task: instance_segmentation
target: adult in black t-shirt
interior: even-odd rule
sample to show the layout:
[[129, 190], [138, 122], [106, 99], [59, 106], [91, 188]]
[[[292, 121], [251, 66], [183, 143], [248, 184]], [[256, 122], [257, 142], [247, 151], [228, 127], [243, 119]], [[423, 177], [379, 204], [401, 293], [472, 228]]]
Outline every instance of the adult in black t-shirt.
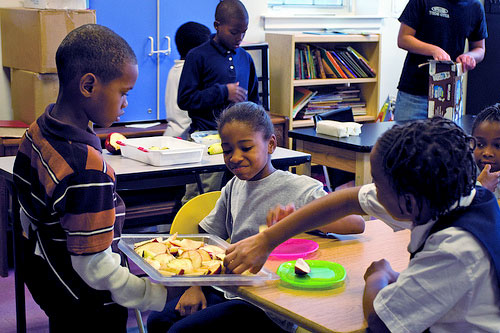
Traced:
[[[427, 118], [428, 103], [428, 66], [419, 67], [420, 64], [426, 63], [429, 59], [440, 60], [450, 60], [462, 63], [464, 71], [473, 70], [478, 62], [483, 60], [485, 52], [485, 38], [487, 38], [487, 30], [483, 5], [479, 0], [410, 0], [399, 19], [401, 23], [398, 39], [398, 46], [408, 51], [398, 86], [398, 93], [395, 111], [395, 121]], [[464, 53], [466, 39], [469, 41], [469, 51]]]

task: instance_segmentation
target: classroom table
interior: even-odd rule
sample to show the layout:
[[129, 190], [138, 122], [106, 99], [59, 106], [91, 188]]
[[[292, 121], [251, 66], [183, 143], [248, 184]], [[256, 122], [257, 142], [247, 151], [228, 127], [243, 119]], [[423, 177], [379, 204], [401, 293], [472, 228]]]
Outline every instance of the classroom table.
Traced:
[[[302, 234], [296, 237], [314, 240], [319, 244], [319, 250], [304, 258], [323, 260], [339, 263], [346, 269], [347, 274], [343, 285], [336, 288], [312, 290], [300, 289], [289, 287], [279, 280], [267, 281], [264, 285], [235, 287], [223, 287], [255, 305], [295, 323], [299, 326], [313, 332], [364, 332], [366, 325], [363, 314], [362, 303], [362, 297], [365, 283], [363, 277], [366, 270], [371, 263], [383, 258], [387, 259], [395, 271], [401, 271], [407, 267], [409, 260], [409, 255], [407, 248], [410, 238], [410, 231], [406, 230], [395, 232], [380, 220], [368, 220], [366, 224], [365, 233], [357, 235], [338, 235], [338, 240], [334, 240], [306, 234]], [[270, 257], [264, 266], [275, 273], [279, 265], [288, 260], [280, 260]]]
[[[226, 170], [222, 154], [212, 155], [204, 154], [200, 162], [187, 164], [179, 164], [167, 166], [154, 166], [124, 157], [103, 152], [104, 158], [114, 170], [117, 178], [117, 190], [138, 189], [144, 189], [192, 183], [196, 181], [199, 185], [199, 174]], [[22, 266], [23, 260], [23, 253], [17, 245], [22, 239], [19, 218], [19, 206], [17, 200], [11, 200], [17, 196], [13, 184], [13, 167], [15, 156], [0, 157], [0, 158], [0, 180], [8, 191], [7, 197], [0, 196], [0, 210], [0, 216], [2, 220], [0, 224], [0, 236], [6, 233], [8, 217], [9, 199], [12, 206], [11, 210], [13, 225], [13, 236], [16, 298], [16, 310], [17, 332], [26, 332], [24, 281]], [[303, 164], [310, 165], [310, 154], [291, 150], [285, 148], [277, 147], [272, 156], [273, 165], [281, 169]], [[0, 260], [7, 257], [0, 253]]]
[[[311, 154], [311, 162], [329, 167], [347, 171], [355, 174], [355, 185], [363, 185], [371, 182], [370, 153], [378, 138], [384, 133], [396, 124], [402, 124], [405, 122], [392, 122], [386, 122], [364, 123], [361, 128], [361, 134], [358, 136], [352, 136], [340, 138], [332, 136], [316, 133], [315, 127], [303, 128], [299, 128], [289, 131], [289, 136], [292, 140], [292, 149], [305, 152]], [[457, 122], [469, 135], [475, 115], [471, 115], [463, 115]]]

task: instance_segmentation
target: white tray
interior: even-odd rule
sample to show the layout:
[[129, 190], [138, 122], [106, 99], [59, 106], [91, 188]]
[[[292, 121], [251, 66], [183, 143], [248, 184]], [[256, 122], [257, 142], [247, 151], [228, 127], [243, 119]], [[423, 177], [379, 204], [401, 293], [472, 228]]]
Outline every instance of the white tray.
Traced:
[[[168, 136], [154, 136], [152, 137], [147, 137], [126, 139], [122, 140], [121, 154], [125, 157], [133, 159], [156, 166], [192, 163], [201, 162], [203, 153], [206, 148], [205, 146], [197, 143], [183, 140]], [[152, 146], [159, 147], [169, 147], [165, 150], [150, 150]]]
[[[263, 283], [268, 280], [276, 280], [280, 277], [263, 267], [259, 273], [253, 275], [225, 274], [190, 276], [177, 275], [173, 276], [164, 276], [134, 251], [134, 243], [153, 239], [157, 237], [168, 238], [170, 234], [123, 234], [118, 244], [119, 249], [149, 276], [153, 280], [168, 286], [205, 286], [254, 285]], [[178, 235], [177, 239], [189, 238], [198, 241], [202, 241], [209, 245], [216, 245], [226, 249], [230, 244], [217, 236], [208, 234], [188, 234], [186, 235]]]

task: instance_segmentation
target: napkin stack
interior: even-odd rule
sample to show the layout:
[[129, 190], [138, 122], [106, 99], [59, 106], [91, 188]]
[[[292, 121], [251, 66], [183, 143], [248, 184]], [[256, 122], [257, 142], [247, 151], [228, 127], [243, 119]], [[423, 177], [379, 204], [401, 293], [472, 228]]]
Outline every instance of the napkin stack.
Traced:
[[317, 134], [323, 134], [338, 137], [347, 137], [351, 135], [358, 136], [361, 132], [361, 124], [354, 122], [341, 122], [330, 120], [322, 120], [317, 122], [316, 129]]

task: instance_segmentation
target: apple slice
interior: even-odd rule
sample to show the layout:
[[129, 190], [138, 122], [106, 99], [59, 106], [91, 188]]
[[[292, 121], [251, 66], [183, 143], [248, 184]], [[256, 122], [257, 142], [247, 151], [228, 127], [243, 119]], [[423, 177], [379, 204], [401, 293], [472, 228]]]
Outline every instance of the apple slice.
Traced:
[[203, 246], [204, 244], [204, 242], [194, 240], [185, 238], [180, 241], [180, 246], [185, 250], [196, 250]]
[[120, 154], [121, 150], [120, 151], [121, 145], [117, 142], [121, 142], [127, 138], [122, 134], [116, 132], [112, 132], [107, 135], [104, 145], [107, 150], [112, 154]]
[[159, 254], [154, 257], [154, 259], [160, 263], [160, 269], [162, 269], [166, 268], [169, 262], [175, 259], [176, 258], [172, 255], [168, 253], [162, 253], [164, 254]]
[[203, 275], [208, 275], [209, 273], [208, 268], [201, 267], [193, 270], [192, 272], [186, 273], [184, 275], [198, 276]]
[[208, 274], [210, 275], [221, 274], [222, 270], [222, 266], [221, 262], [217, 262], [208, 267]]
[[218, 246], [214, 245], [205, 245], [201, 248], [204, 250], [208, 252], [212, 255], [219, 254], [225, 254], [225, 249], [222, 248]]
[[208, 261], [212, 259], [212, 258], [208, 252], [202, 249], [198, 249], [197, 252], [201, 255], [202, 259], [202, 261]]
[[182, 270], [182, 274], [180, 272], [179, 275], [186, 273], [191, 273], [194, 269], [193, 265], [190, 259], [184, 258], [180, 258], [182, 259], [175, 259], [171, 261], [167, 264], [167, 267], [170, 268]]
[[300, 258], [298, 260], [297, 258], [294, 268], [295, 274], [302, 276], [305, 275], [309, 274], [311, 271], [310, 267], [306, 261], [304, 259]]
[[168, 252], [167, 251], [167, 247], [165, 244], [158, 242], [149, 242], [147, 243], [142, 245], [136, 248], [135, 251], [137, 253], [142, 257], [144, 257], [144, 251], [146, 250], [154, 254], [155, 255]]
[[145, 261], [149, 263], [152, 267], [158, 270], [161, 266], [159, 262], [153, 258], [149, 257], [145, 258]]
[[186, 258], [191, 260], [192, 264], [194, 269], [199, 268], [202, 266], [202, 258], [200, 254], [195, 250], [189, 250], [184, 252], [178, 257], [181, 258]]

